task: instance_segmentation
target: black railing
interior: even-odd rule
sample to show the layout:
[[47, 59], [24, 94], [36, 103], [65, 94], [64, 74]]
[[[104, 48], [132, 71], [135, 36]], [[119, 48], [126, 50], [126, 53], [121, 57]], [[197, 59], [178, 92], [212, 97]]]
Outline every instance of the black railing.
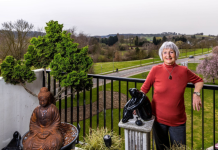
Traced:
[[[64, 121], [73, 124], [73, 123], [79, 126], [79, 121], [81, 121], [79, 113], [83, 113], [83, 129], [82, 127], [83, 134], [79, 135], [85, 137], [87, 132], [86, 127], [88, 126], [93, 129], [93, 99], [93, 93], [95, 87], [96, 89], [96, 100], [95, 98], [96, 104], [96, 123], [99, 128], [100, 122], [104, 122], [103, 123], [102, 127], [106, 128], [106, 122], [110, 119], [105, 115], [107, 115], [106, 110], [106, 92], [110, 92], [111, 97], [110, 108], [111, 112], [110, 114], [111, 120], [110, 118], [111, 123], [110, 125], [113, 132], [115, 127], [114, 123], [120, 121], [122, 117], [121, 98], [121, 86], [122, 88], [121, 82], [125, 82], [126, 86], [125, 91], [128, 93], [129, 88], [137, 87], [137, 83], [144, 83], [145, 79], [127, 78], [109, 76], [97, 75], [89, 74], [88, 76], [93, 78], [93, 88], [89, 92], [89, 99], [86, 99], [87, 91], [83, 90], [81, 93], [77, 92], [77, 94], [73, 96], [73, 88], [69, 91], [65, 90], [65, 95], [70, 92], [71, 92], [70, 98], [69, 102], [68, 101], [69, 97], [65, 96], [61, 101], [61, 99], [55, 104], [58, 104], [60, 115], [63, 113], [62, 108], [62, 101], [64, 101]], [[204, 85], [202, 91], [202, 116], [201, 118], [202, 122], [201, 127], [202, 125], [202, 131], [201, 129], [202, 134], [201, 136], [202, 140], [201, 149], [205, 149], [205, 135], [204, 136], [205, 130], [205, 113], [204, 115], [205, 107], [205, 95], [204, 90], [213, 90], [213, 124], [212, 122], [213, 130], [213, 140], [211, 143], [214, 147], [217, 140], [214, 138], [216, 137], [215, 120], [215, 110], [216, 104], [215, 95], [218, 90], [218, 86], [212, 85]], [[188, 82], [187, 87], [191, 89], [191, 117], [190, 121], [191, 131], [190, 135], [191, 135], [190, 145], [193, 150], [194, 130], [193, 131], [194, 124], [193, 126], [194, 119], [192, 103], [192, 98], [194, 85]], [[114, 86], [115, 84], [114, 80], [118, 82], [117, 87], [118, 85], [118, 119], [114, 121], [114, 98], [113, 100], [115, 88]], [[103, 83], [103, 120], [100, 120], [100, 111], [99, 103], [100, 105], [99, 97], [100, 87]], [[50, 81], [50, 71], [47, 71], [48, 77], [48, 89], [51, 90]], [[60, 80], [58, 83], [54, 79], [53, 86], [54, 93], [56, 93], [56, 83], [60, 84]], [[76, 115], [76, 120], [73, 119], [73, 112], [75, 107], [77, 110]], [[106, 84], [109, 84], [111, 86], [110, 91], [106, 91]], [[89, 118], [86, 118], [86, 109], [90, 108], [89, 109]], [[77, 107], [73, 106], [73, 99], [77, 100]], [[119, 127], [117, 134], [122, 135], [123, 133]], [[82, 105], [80, 103], [80, 94], [83, 95]], [[126, 102], [129, 98], [129, 95], [130, 94], [126, 94]], [[90, 105], [88, 108], [85, 103], [89, 101]], [[70, 115], [70, 121], [68, 121], [67, 117], [68, 113]], [[152, 97], [154, 90], [152, 86], [151, 93]], [[43, 86], [45, 86], [45, 80], [43, 77]], [[83, 110], [80, 112], [80, 106], [83, 106]], [[70, 113], [67, 112], [68, 107], [70, 107]], [[150, 141], [153, 143], [152, 149], [154, 149], [154, 141]], [[70, 101], [70, 106], [67, 105], [67, 101], [69, 104]], [[90, 125], [85, 123], [89, 121]], [[131, 87], [129, 84], [133, 82]], [[74, 99], [74, 96], [75, 96], [78, 97]], [[123, 86], [123, 90], [124, 88], [125, 86]], [[78, 140], [79, 142], [79, 136]]]

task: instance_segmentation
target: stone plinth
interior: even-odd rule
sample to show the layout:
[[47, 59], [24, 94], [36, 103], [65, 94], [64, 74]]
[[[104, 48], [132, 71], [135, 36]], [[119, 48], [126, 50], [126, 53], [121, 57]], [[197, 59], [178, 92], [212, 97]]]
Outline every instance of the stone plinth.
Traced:
[[136, 115], [134, 115], [134, 119], [130, 119], [127, 123], [122, 123], [122, 121], [120, 121], [118, 125], [119, 127], [124, 128], [125, 138], [125, 150], [150, 150], [150, 132], [151, 132], [155, 117], [156, 116], [152, 116], [151, 120], [145, 121], [142, 120], [143, 124], [142, 126], [137, 126], [135, 123], [136, 119]]

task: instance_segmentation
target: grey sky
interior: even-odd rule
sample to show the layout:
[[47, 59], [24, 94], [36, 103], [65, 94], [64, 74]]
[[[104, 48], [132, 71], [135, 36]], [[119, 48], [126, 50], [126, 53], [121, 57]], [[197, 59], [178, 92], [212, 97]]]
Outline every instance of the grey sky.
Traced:
[[65, 29], [75, 26], [78, 32], [84, 31], [83, 32], [90, 35], [103, 35], [121, 33], [142, 33], [146, 34], [150, 33], [173, 32], [191, 34], [202, 32], [207, 35], [209, 34], [218, 35], [218, 13], [217, 8], [218, 4], [218, 0], [0, 0], [0, 24], [9, 21], [15, 21], [18, 19], [23, 19], [34, 24], [35, 27], [44, 27], [49, 20], [55, 20], [63, 24]]

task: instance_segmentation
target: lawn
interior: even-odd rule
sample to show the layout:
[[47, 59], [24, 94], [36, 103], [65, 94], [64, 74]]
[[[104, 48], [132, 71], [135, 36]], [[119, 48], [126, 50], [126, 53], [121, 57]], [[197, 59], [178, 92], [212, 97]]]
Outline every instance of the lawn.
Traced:
[[[121, 81], [121, 93], [125, 94], [126, 96], [127, 92], [126, 89], [127, 83], [123, 81]], [[95, 102], [97, 99], [97, 88], [93, 88], [92, 91], [92, 102]], [[113, 88], [114, 92], [118, 92], [119, 91], [118, 86], [119, 86], [119, 82], [118, 81], [114, 81], [113, 84]], [[135, 78], [140, 78], [145, 79], [148, 73], [148, 72], [140, 74], [133, 76], [131, 77]], [[90, 91], [86, 91], [86, 104], [90, 104], [90, 100], [89, 102], [90, 96]], [[79, 100], [79, 104], [80, 106], [83, 105], [83, 93], [80, 93]], [[107, 83], [109, 84], [106, 84], [106, 92], [110, 92], [111, 90], [111, 83]], [[72, 98], [68, 97], [67, 102], [67, 106], [68, 108], [71, 107], [71, 99]], [[75, 96], [75, 99], [73, 101], [73, 106], [77, 106], [77, 96]], [[65, 107], [65, 102], [63, 99], [61, 103], [61, 108], [64, 109]], [[129, 88], [134, 87], [135, 85], [135, 83], [131, 82], [129, 82]], [[137, 83], [137, 88], [141, 88], [139, 87], [143, 84]], [[99, 86], [99, 91], [102, 91], [102, 86]], [[59, 109], [59, 101], [58, 103], [57, 101], [56, 105]], [[151, 93], [149, 93], [150, 95], [151, 97]], [[130, 98], [130, 95], [129, 96]]]
[[[204, 147], [206, 148], [212, 146], [213, 142], [213, 91], [211, 90], [204, 90]], [[199, 111], [194, 111], [193, 114], [193, 145], [194, 149], [201, 149], [202, 143], [202, 109]], [[187, 137], [187, 146], [191, 148], [191, 113], [192, 109], [191, 100], [191, 90], [190, 88], [186, 88], [184, 98], [185, 96], [185, 102], [187, 117], [186, 129]], [[117, 125], [119, 121], [119, 110], [117, 109], [113, 109], [113, 128], [114, 132], [118, 133], [118, 129], [119, 130]], [[108, 129], [111, 129], [111, 110], [107, 110], [106, 113], [106, 125]], [[127, 94], [126, 87], [126, 82], [121, 81], [121, 93], [126, 94]], [[138, 78], [145, 79], [148, 72], [140, 74], [132, 76], [130, 77], [132, 78]], [[103, 127], [103, 122], [104, 116], [102, 111], [100, 114], [99, 112], [99, 127]], [[97, 127], [97, 116], [93, 116], [92, 119], [92, 126], [95, 130]], [[113, 84], [114, 92], [118, 91], [118, 81], [114, 81]], [[90, 124], [89, 119], [86, 119], [85, 132], [88, 133], [88, 129]], [[189, 69], [194, 70], [195, 70], [197, 64], [193, 63], [194, 64], [190, 63], [188, 65]], [[93, 91], [92, 98], [94, 102], [97, 98], [96, 93], [97, 95], [96, 87]], [[81, 129], [82, 129], [80, 135], [80, 141], [82, 141], [83, 131], [83, 121], [80, 121]], [[106, 85], [106, 91], [110, 93], [111, 85], [110, 83]], [[129, 82], [129, 88], [131, 88], [135, 87], [135, 83]], [[151, 101], [152, 99], [151, 89], [147, 95]], [[83, 100], [82, 93], [80, 95], [80, 105], [84, 104], [83, 103]], [[142, 84], [143, 83], [137, 83], [137, 87], [139, 90]], [[86, 95], [86, 99], [89, 99], [89, 92], [87, 92]], [[216, 97], [218, 97], [218, 93], [216, 90], [215, 94], [215, 98]], [[215, 108], [218, 110], [218, 105], [216, 102]], [[218, 127], [216, 127], [216, 135], [218, 132]], [[121, 135], [123, 138], [123, 130], [121, 130]], [[216, 80], [216, 85], [218, 85], [218, 80]], [[216, 112], [216, 116], [218, 115], [218, 111], [217, 110]], [[87, 105], [90, 101], [86, 101]], [[99, 90], [102, 90], [100, 85]], [[64, 106], [64, 101], [61, 102], [63, 102], [62, 106]], [[218, 140], [218, 138], [216, 138], [216, 143]], [[75, 105], [73, 106], [76, 106], [76, 102]], [[70, 107], [70, 105], [67, 106]], [[206, 83], [209, 84], [211, 83]], [[122, 114], [121, 117], [122, 119]], [[217, 102], [217, 98], [216, 99]]]
[[140, 60], [129, 61], [113, 62], [96, 63], [94, 65], [94, 70], [95, 74], [104, 73], [104, 72], [113, 71], [113, 67], [115, 72], [116, 68], [120, 69], [119, 70], [124, 68], [131, 67], [142, 64], [145, 65], [146, 63], [150, 63], [150, 64], [157, 61], [160, 62], [160, 60], [158, 56], [157, 57], [153, 59], [155, 60], [151, 59], [144, 59], [140, 61]]
[[[132, 67], [143, 64], [144, 65], [149, 65], [146, 63], [153, 63], [153, 62], [157, 63], [161, 62], [158, 54], [154, 58], [154, 59], [144, 59], [140, 61], [140, 60], [129, 61], [113, 62], [109, 62], [95, 63], [94, 66], [94, 70], [95, 74], [103, 73], [104, 74], [106, 72], [113, 71], [113, 67], [115, 72], [116, 68], [124, 70], [127, 70], [122, 68]], [[180, 57], [178, 58], [183, 58], [187, 56], [188, 58], [191, 55], [201, 55], [202, 53], [202, 49], [195, 49], [197, 50], [192, 49], [188, 49], [186, 55], [186, 50], [184, 49], [180, 49]], [[210, 47], [209, 52], [207, 48], [204, 48], [203, 51], [203, 53], [207, 53], [210, 52], [211, 48]]]
[[180, 49], [180, 57], [189, 57], [191, 55], [195, 56], [196, 55], [201, 55], [207, 53], [209, 53], [211, 50], [211, 48], [207, 49], [209, 48], [203, 48], [203, 50], [200, 48], [196, 49], [187, 49], [187, 55], [186, 53], [186, 49]]

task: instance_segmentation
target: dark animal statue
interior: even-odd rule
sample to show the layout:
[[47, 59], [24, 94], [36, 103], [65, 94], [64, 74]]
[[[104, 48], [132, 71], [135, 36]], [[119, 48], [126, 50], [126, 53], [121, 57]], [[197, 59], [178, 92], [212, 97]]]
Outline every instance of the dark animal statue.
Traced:
[[142, 92], [135, 88], [130, 88], [129, 90], [130, 94], [132, 97], [126, 104], [124, 107], [123, 113], [123, 117], [122, 122], [124, 123], [128, 122], [129, 119], [133, 119], [133, 111], [136, 110], [136, 114], [142, 119], [146, 121], [147, 120], [149, 120], [152, 116], [152, 110], [150, 101], [146, 95]]

